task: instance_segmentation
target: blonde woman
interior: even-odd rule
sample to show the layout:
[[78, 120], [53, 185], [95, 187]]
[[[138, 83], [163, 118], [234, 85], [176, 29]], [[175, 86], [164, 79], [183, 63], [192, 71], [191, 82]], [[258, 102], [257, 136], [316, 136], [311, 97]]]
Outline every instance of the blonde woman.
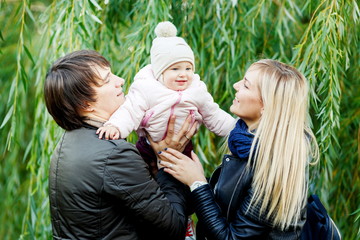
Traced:
[[228, 144], [231, 154], [225, 155], [221, 165], [215, 171], [207, 184], [202, 166], [197, 156], [192, 152], [192, 159], [185, 156], [175, 150], [169, 148], [160, 153], [163, 159], [162, 164], [167, 172], [190, 187], [195, 211], [199, 220], [197, 228], [197, 239], [299, 239], [306, 216], [307, 182], [307, 168], [312, 158], [317, 161], [318, 155], [317, 144], [308, 122], [308, 89], [307, 82], [303, 75], [293, 67], [274, 60], [265, 59], [254, 63], [250, 66], [242, 80], [233, 85], [236, 92], [230, 111], [239, 117], [237, 124], [230, 134]]

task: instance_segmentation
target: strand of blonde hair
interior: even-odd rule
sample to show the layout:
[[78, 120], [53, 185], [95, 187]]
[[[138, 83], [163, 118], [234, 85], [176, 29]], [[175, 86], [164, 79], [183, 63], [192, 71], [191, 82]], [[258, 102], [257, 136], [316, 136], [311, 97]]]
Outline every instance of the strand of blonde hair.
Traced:
[[254, 192], [250, 206], [254, 204], [260, 204], [260, 215], [266, 213], [266, 218], [271, 220], [274, 226], [278, 226], [283, 230], [287, 228], [292, 224], [297, 224], [306, 200], [307, 192], [306, 169], [308, 165], [309, 153], [313, 150], [315, 158], [317, 159], [317, 147], [315, 139], [307, 122], [307, 87], [305, 78], [293, 68], [272, 60], [262, 60], [252, 65], [251, 69], [257, 69], [259, 72], [259, 86], [264, 106], [264, 111], [256, 128], [256, 132], [250, 152], [250, 159], [254, 159], [254, 161], [249, 161], [249, 166], [254, 170], [253, 187]]

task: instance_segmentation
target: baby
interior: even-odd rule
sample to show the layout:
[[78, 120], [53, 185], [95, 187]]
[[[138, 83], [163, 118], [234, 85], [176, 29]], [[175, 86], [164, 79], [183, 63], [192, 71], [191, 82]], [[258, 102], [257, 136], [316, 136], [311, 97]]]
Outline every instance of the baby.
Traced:
[[175, 133], [179, 130], [184, 122], [181, 119], [185, 120], [190, 114], [193, 122], [197, 121], [204, 124], [209, 130], [220, 136], [226, 136], [233, 128], [236, 122], [234, 118], [219, 107], [208, 92], [205, 83], [201, 81], [198, 74], [194, 74], [195, 68], [194, 55], [192, 50], [183, 38], [176, 37], [176, 28], [171, 22], [160, 22], [154, 30], [157, 36], [153, 41], [151, 51], [151, 65], [147, 65], [137, 73], [126, 97], [126, 101], [97, 132], [100, 138], [105, 134], [112, 139], [125, 138], [135, 129], [140, 137], [145, 137], [145, 130], [155, 142], [162, 140], [166, 131], [168, 121], [171, 115], [176, 115]]

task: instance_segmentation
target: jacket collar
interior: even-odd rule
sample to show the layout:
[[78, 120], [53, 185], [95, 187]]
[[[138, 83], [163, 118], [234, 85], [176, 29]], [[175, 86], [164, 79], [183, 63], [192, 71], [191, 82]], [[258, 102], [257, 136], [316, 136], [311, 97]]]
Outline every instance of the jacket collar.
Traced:
[[84, 121], [83, 126], [85, 127], [87, 126], [92, 128], [96, 128], [96, 129], [103, 126], [105, 122], [89, 118], [88, 118], [84, 119]]

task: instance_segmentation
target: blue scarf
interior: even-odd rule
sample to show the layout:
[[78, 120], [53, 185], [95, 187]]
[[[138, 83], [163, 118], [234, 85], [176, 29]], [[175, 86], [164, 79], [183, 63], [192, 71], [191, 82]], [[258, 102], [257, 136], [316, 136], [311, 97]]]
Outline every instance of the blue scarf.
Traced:
[[240, 158], [248, 158], [250, 153], [250, 149], [253, 141], [254, 135], [248, 132], [248, 127], [245, 122], [241, 119], [239, 119], [236, 124], [235, 127], [230, 133], [228, 141], [228, 145], [230, 150], [232, 154]]

